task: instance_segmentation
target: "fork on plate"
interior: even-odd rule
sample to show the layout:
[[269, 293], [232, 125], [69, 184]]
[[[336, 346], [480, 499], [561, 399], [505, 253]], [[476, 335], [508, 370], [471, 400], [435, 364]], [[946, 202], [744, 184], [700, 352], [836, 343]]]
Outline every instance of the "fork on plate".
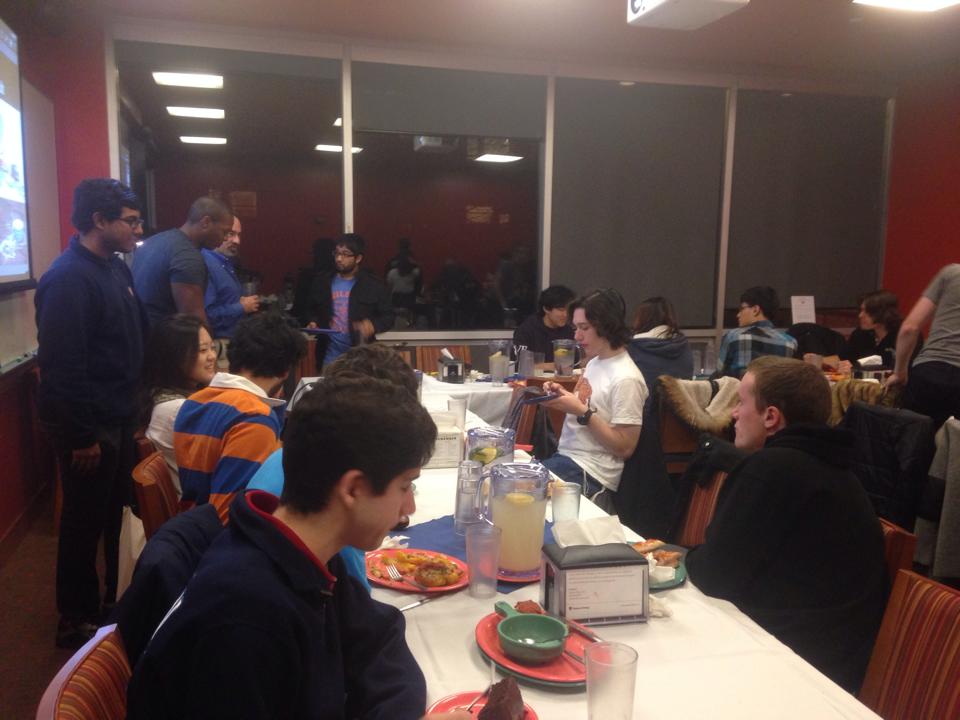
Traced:
[[426, 586], [411, 578], [406, 577], [400, 573], [396, 566], [388, 563], [384, 563], [384, 566], [390, 579], [395, 582], [406, 583], [421, 590], [430, 590]]

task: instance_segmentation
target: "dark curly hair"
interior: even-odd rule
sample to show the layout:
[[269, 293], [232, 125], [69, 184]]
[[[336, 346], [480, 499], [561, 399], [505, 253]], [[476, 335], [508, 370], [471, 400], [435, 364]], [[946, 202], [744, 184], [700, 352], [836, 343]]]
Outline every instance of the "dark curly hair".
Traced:
[[598, 336], [607, 340], [613, 350], [624, 346], [631, 339], [631, 333], [625, 322], [626, 304], [621, 294], [616, 290], [607, 288], [594, 291], [573, 301], [569, 307], [570, 316], [578, 309], [583, 309], [588, 321], [596, 331]]
[[75, 187], [71, 220], [75, 228], [82, 234], [88, 233], [95, 226], [94, 215], [98, 212], [102, 214], [105, 220], [112, 221], [120, 219], [123, 207], [133, 210], [141, 210], [140, 202], [136, 194], [126, 185], [112, 178], [90, 178], [82, 181]]
[[330, 364], [324, 373], [325, 379], [348, 373], [358, 374], [389, 381], [408, 390], [413, 396], [417, 397], [418, 383], [413, 370], [398, 353], [388, 346], [377, 343], [371, 343], [353, 347]]
[[244, 318], [237, 324], [234, 335], [227, 349], [227, 354], [231, 373], [246, 371], [260, 377], [282, 377], [306, 354], [306, 343], [302, 334], [291, 326], [279, 315], [271, 313], [258, 313]]
[[898, 298], [893, 292], [883, 289], [864, 294], [861, 299], [864, 310], [874, 323], [883, 325], [889, 333], [896, 335], [902, 322], [898, 306]]
[[362, 471], [369, 480], [375, 494], [382, 495], [395, 477], [409, 470], [422, 467], [432, 455], [437, 431], [431, 416], [407, 389], [386, 380], [355, 373], [346, 373], [326, 378], [309, 391], [288, 415], [283, 438], [284, 446], [282, 458], [285, 480], [280, 502], [298, 513], [307, 514], [319, 511], [325, 506], [336, 483], [347, 472], [354, 469]]
[[754, 286], [744, 291], [741, 295], [740, 302], [749, 306], [759, 306], [766, 319], [773, 321], [775, 313], [779, 310], [779, 299], [774, 288], [767, 286]]

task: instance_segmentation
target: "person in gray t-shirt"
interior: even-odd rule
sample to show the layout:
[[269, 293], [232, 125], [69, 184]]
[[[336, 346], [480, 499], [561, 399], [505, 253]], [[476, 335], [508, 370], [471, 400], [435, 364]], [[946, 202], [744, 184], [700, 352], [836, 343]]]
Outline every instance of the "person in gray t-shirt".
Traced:
[[[888, 386], [906, 384], [903, 407], [931, 416], [937, 428], [950, 416], [960, 416], [960, 264], [952, 264], [944, 267], [938, 272], [903, 322], [897, 338], [895, 370], [886, 382]], [[923, 326], [932, 321], [929, 339], [911, 366], [909, 362]]]
[[151, 327], [163, 318], [179, 313], [194, 315], [206, 321], [204, 297], [207, 281], [207, 269], [199, 248], [213, 249], [223, 243], [233, 224], [233, 213], [227, 205], [213, 197], [201, 197], [191, 205], [186, 222], [179, 228], [159, 233], [146, 240], [134, 253], [132, 269], [136, 294], [146, 310]]

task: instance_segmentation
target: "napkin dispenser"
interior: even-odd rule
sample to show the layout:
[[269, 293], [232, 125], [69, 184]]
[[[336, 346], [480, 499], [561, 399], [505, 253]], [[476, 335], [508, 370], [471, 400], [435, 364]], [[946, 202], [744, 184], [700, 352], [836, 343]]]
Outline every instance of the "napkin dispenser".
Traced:
[[463, 359], [439, 357], [438, 362], [438, 379], [442, 382], [464, 384], [465, 367]]
[[551, 543], [543, 546], [541, 560], [540, 603], [548, 612], [589, 625], [603, 625], [645, 622], [649, 615], [649, 568], [647, 560], [627, 544], [613, 543], [594, 546], [576, 545], [564, 547]]

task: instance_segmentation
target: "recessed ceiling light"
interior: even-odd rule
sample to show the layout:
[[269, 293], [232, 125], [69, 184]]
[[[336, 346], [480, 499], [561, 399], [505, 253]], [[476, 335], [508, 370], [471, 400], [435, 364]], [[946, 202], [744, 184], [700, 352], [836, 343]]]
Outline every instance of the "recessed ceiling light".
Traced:
[[[315, 146], [315, 150], [319, 151], [328, 152], [342, 152], [342, 145], [323, 144], [319, 144]], [[354, 146], [352, 148], [352, 153], [355, 154], [361, 152], [363, 148]]]
[[170, 115], [180, 117], [202, 118], [213, 119], [222, 119], [226, 116], [224, 109], [212, 108], [184, 107], [176, 106], [167, 106], [167, 110]]
[[623, 87], [630, 87], [636, 85], [635, 81], [619, 81], [619, 85]]
[[191, 144], [201, 144], [222, 145], [227, 143], [227, 139], [222, 137], [194, 136], [180, 136], [181, 142]]
[[342, 125], [342, 117], [337, 117], [333, 123], [333, 126], [337, 127], [341, 127]]
[[960, 4], [960, 0], [853, 0], [854, 4], [859, 4], [901, 10], [921, 12], [934, 12], [955, 5]]
[[152, 74], [156, 83], [160, 85], [214, 89], [219, 89], [223, 87], [223, 75], [188, 73], [162, 72], [153, 72]]
[[524, 159], [520, 156], [488, 153], [477, 157], [476, 161], [482, 162], [505, 163], [515, 162]]

